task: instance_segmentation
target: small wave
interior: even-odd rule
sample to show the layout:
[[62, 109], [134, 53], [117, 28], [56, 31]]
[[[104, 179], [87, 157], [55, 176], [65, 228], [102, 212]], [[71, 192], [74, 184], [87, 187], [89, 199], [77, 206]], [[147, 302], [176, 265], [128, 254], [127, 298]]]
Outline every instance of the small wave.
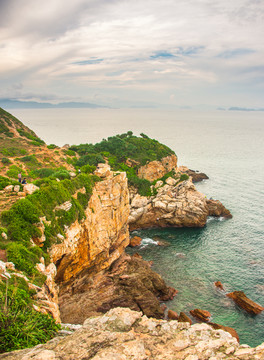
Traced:
[[158, 245], [158, 241], [156, 241], [150, 238], [143, 238], [141, 244], [141, 249], [144, 248], [149, 245]]
[[184, 253], [177, 253], [174, 255], [180, 258], [185, 258], [186, 256], [186, 254]]
[[224, 217], [220, 217], [208, 216], [206, 223], [208, 223], [212, 221], [223, 221], [226, 219]]

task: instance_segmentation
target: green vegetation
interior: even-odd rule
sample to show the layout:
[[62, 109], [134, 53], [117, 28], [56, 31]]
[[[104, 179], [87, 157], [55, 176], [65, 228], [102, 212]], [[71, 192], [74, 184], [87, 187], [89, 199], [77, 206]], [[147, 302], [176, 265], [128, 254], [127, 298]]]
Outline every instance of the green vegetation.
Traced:
[[[159, 160], [169, 155], [174, 154], [174, 152], [166, 146], [142, 133], [140, 137], [134, 136], [131, 130], [123, 134], [114, 136], [107, 139], [103, 139], [101, 142], [94, 145], [90, 144], [82, 144], [78, 146], [71, 146], [70, 149], [77, 152], [81, 156], [76, 165], [78, 166], [82, 166], [86, 164], [95, 165], [99, 162], [103, 162], [102, 159], [103, 156], [115, 158], [115, 162], [116, 164], [124, 162], [128, 158], [138, 162], [140, 166], [145, 164], [150, 161]], [[98, 156], [98, 159], [95, 157]]]
[[3, 157], [1, 160], [2, 163], [6, 165], [11, 164], [11, 162], [9, 158]]
[[1, 353], [34, 346], [38, 344], [46, 342], [52, 338], [60, 328], [59, 326], [50, 315], [45, 315], [34, 310], [32, 306], [33, 301], [30, 296], [33, 291], [29, 289], [25, 280], [23, 279], [11, 276], [13, 277], [5, 282], [0, 280], [0, 353]]
[[[40, 190], [18, 201], [8, 210], [1, 213], [1, 223], [6, 227], [9, 242], [6, 247], [7, 249], [8, 260], [14, 262], [17, 268], [23, 271], [30, 277], [36, 276], [35, 266], [38, 261], [40, 256], [46, 256], [47, 249], [52, 243], [57, 242], [57, 233], [64, 234], [65, 227], [71, 224], [77, 219], [82, 220], [85, 216], [84, 211], [90, 198], [95, 181], [100, 180], [96, 176], [85, 174], [81, 174], [71, 180], [66, 179], [59, 182], [51, 178], [46, 178], [36, 181], [37, 185], [40, 186]], [[38, 226], [40, 216], [45, 216], [47, 221], [45, 225], [45, 230], [46, 240], [42, 248], [32, 246], [30, 239], [40, 237], [41, 233]], [[54, 211], [55, 207], [69, 200], [72, 205], [68, 211], [60, 210]], [[86, 188], [84, 194], [77, 191], [82, 188]], [[71, 196], [77, 192], [77, 200]], [[61, 171], [62, 176], [64, 171]]]
[[53, 149], [58, 148], [58, 146], [54, 144], [51, 144], [46, 147], [49, 149]]
[[0, 190], [3, 190], [6, 186], [11, 185], [20, 185], [18, 181], [10, 180], [9, 178], [2, 176], [0, 176]]

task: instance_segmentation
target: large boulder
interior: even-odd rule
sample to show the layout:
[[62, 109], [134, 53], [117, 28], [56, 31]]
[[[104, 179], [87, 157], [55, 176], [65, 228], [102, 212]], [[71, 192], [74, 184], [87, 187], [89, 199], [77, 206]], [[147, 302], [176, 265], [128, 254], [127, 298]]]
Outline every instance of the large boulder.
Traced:
[[32, 194], [36, 191], [39, 190], [39, 187], [35, 185], [30, 183], [31, 184], [25, 184], [23, 188], [24, 188], [23, 191], [28, 195]]
[[243, 291], [233, 291], [235, 292], [228, 293], [227, 296], [235, 301], [238, 306], [239, 306], [248, 312], [252, 314], [258, 314], [262, 311], [264, 310], [264, 307], [256, 303], [247, 297]]

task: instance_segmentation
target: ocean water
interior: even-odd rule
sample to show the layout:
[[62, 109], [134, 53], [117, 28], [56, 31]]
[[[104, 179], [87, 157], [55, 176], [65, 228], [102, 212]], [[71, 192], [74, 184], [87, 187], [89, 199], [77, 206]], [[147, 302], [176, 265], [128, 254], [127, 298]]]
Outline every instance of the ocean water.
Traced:
[[[145, 259], [154, 261], [153, 269], [162, 275], [165, 280], [179, 291], [175, 299], [167, 303], [168, 307], [178, 312], [182, 311], [187, 312], [194, 308], [201, 308], [210, 311], [214, 322], [235, 328], [239, 334], [241, 342], [254, 346], [264, 342], [264, 311], [256, 316], [250, 315], [238, 307], [222, 292], [216, 289], [213, 283], [218, 280], [222, 282], [226, 291], [242, 290], [254, 301], [264, 306], [264, 188], [263, 184], [264, 178], [264, 112], [243, 112], [221, 111], [210, 112], [172, 111], [129, 109], [75, 109], [19, 110], [9, 110], [32, 129], [48, 143], [54, 143], [59, 145], [101, 141], [102, 138], [131, 130], [137, 135], [142, 132], [164, 143], [173, 149], [178, 156], [180, 165], [185, 165], [192, 169], [205, 172], [210, 179], [196, 185], [198, 189], [209, 197], [221, 200], [234, 216], [229, 220], [217, 220], [210, 218], [204, 229], [189, 228], [185, 229], [153, 229], [135, 232], [144, 239], [142, 247], [132, 250], [139, 252]], [[158, 238], [166, 241], [169, 246], [157, 246]]]

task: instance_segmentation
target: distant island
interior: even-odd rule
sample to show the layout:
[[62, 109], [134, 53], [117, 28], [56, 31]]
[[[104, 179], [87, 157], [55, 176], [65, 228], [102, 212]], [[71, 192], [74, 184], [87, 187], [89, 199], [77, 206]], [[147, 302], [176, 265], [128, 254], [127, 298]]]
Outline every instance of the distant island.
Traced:
[[4, 108], [13, 109], [31, 109], [60, 108], [107, 108], [107, 106], [104, 106], [96, 104], [84, 102], [63, 102], [55, 104], [54, 104], [47, 102], [42, 102], [44, 103], [33, 101], [22, 101], [10, 99], [3, 98], [1, 99], [0, 100], [0, 107]]

